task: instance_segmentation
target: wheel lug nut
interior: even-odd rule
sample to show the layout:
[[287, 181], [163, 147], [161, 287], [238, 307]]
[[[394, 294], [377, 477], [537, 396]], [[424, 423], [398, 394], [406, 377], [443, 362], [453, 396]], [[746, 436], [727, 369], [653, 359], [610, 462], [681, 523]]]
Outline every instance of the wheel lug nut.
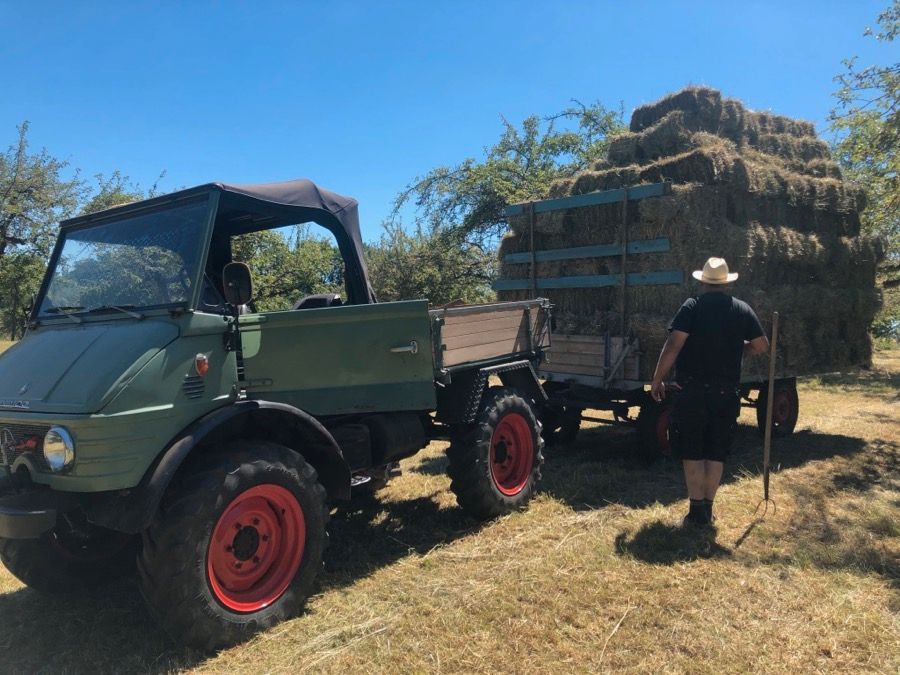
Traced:
[[255, 526], [259, 525], [260, 521], [257, 517], [252, 520], [252, 524]]
[[235, 568], [239, 569], [242, 567], [242, 563], [240, 562], [235, 562]]
[[229, 545], [225, 547], [226, 552], [231, 552], [233, 551], [233, 547]]
[[260, 562], [260, 558], [256, 556], [253, 557], [253, 561], [254, 563], [258, 563]]
[[240, 523], [236, 523], [235, 525], [235, 529], [237, 530], [241, 530], [242, 529], [242, 525]]
[[265, 534], [262, 537], [262, 541], [266, 542], [269, 541], [269, 535]]

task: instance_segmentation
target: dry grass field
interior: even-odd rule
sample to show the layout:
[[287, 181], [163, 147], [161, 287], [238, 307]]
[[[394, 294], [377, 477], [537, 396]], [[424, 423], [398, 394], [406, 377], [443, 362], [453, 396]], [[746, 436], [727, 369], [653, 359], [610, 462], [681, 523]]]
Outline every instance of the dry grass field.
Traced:
[[587, 425], [573, 446], [548, 452], [541, 491], [528, 510], [487, 524], [474, 523], [461, 512], [448, 488], [442, 442], [402, 464], [405, 473], [374, 498], [333, 513], [330, 544], [319, 588], [303, 616], [213, 657], [175, 648], [150, 620], [133, 585], [123, 581], [99, 594], [48, 598], [24, 588], [4, 571], [0, 573], [0, 670], [18, 672], [420, 672], [871, 672], [896, 673], [900, 668], [900, 350], [879, 352], [873, 371], [814, 379], [801, 384], [801, 419], [795, 435], [775, 441], [772, 491], [778, 510], [757, 521], [753, 512], [761, 496], [761, 445], [752, 410], [744, 410], [739, 438], [717, 504], [720, 526], [713, 537], [684, 531], [678, 526], [685, 509], [680, 469], [668, 460], [647, 467], [630, 457], [631, 429]]

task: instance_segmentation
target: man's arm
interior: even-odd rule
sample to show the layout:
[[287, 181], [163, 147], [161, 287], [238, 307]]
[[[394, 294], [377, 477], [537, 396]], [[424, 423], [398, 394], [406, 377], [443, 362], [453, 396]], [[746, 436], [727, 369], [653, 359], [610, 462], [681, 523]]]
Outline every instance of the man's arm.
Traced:
[[686, 331], [672, 330], [669, 335], [662, 349], [654, 374], [651, 386], [651, 395], [654, 400], [658, 402], [665, 398], [665, 387], [663, 380], [671, 370], [677, 359], [678, 355], [683, 347], [689, 335]]
[[745, 356], [766, 353], [769, 349], [769, 339], [764, 335], [763, 335], [744, 343], [743, 352]]

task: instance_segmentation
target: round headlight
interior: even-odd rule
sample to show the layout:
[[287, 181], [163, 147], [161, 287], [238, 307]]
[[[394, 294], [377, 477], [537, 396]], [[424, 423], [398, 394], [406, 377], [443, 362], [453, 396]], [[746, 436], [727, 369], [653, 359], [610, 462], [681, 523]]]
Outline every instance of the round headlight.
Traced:
[[45, 435], [43, 446], [43, 454], [48, 467], [53, 471], [60, 471], [68, 467], [74, 462], [75, 456], [75, 447], [73, 439], [69, 431], [60, 426], [53, 426]]

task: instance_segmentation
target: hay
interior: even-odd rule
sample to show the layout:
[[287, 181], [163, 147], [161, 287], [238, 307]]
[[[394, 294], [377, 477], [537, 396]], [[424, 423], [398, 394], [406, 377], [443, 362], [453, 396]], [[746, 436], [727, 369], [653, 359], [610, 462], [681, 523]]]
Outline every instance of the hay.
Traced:
[[[669, 252], [629, 256], [625, 272], [697, 269], [709, 255], [723, 256], [741, 277], [732, 290], [750, 303], [764, 320], [776, 309], [784, 316], [779, 365], [782, 373], [804, 374], [869, 364], [872, 346], [866, 331], [881, 301], [875, 289], [875, 269], [884, 252], [880, 240], [859, 235], [859, 213], [866, 204], [861, 190], [842, 181], [839, 168], [829, 159], [827, 146], [816, 137], [810, 123], [750, 110], [710, 89], [691, 88], [635, 110], [630, 131], [611, 140], [608, 157], [576, 177], [553, 185], [550, 196], [558, 197], [665, 180], [675, 183], [669, 196], [632, 203], [628, 211], [629, 240], [667, 237], [672, 244]], [[642, 347], [641, 377], [649, 380], [670, 318], [693, 288], [692, 284], [628, 287], [626, 298], [628, 310], [626, 325], [622, 325], [619, 288], [542, 290], [553, 301], [557, 332], [580, 334], [630, 333], [639, 336]], [[619, 241], [622, 217], [621, 203], [537, 215], [534, 225], [535, 248], [541, 251]], [[538, 278], [623, 273], [619, 256], [538, 263], [536, 271]], [[500, 247], [500, 255], [529, 250], [529, 225], [524, 218], [513, 218]], [[529, 278], [530, 265], [501, 263], [501, 278]], [[501, 292], [501, 300], [530, 298], [531, 291]], [[752, 360], [744, 368], [749, 376], [764, 376], [764, 368]]]
[[695, 134], [701, 144], [696, 148], [678, 155], [661, 158], [648, 164], [636, 164], [599, 171], [586, 171], [568, 181], [561, 181], [553, 186], [554, 196], [559, 196], [620, 188], [625, 186], [669, 180], [677, 184], [698, 183], [727, 186], [732, 202], [754, 202], [741, 214], [734, 213], [733, 220], [744, 223], [754, 220], [765, 222], [785, 222], [801, 230], [855, 236], [859, 234], [859, 212], [865, 204], [863, 191], [834, 177], [817, 177], [813, 171], [823, 172], [819, 162], [805, 174], [792, 171], [782, 160], [756, 151], [741, 152], [731, 141]]
[[665, 97], [655, 103], [638, 107], [633, 113], [630, 125], [630, 132], [640, 132], [653, 126], [674, 110], [682, 112], [687, 123], [696, 131], [705, 131], [738, 141], [742, 137], [746, 137], [754, 145], [763, 134], [787, 134], [797, 137], [815, 137], [815, 129], [812, 123], [764, 112], [756, 112], [746, 109], [741, 102], [735, 99], [723, 99], [717, 90], [703, 87], [690, 87]]

